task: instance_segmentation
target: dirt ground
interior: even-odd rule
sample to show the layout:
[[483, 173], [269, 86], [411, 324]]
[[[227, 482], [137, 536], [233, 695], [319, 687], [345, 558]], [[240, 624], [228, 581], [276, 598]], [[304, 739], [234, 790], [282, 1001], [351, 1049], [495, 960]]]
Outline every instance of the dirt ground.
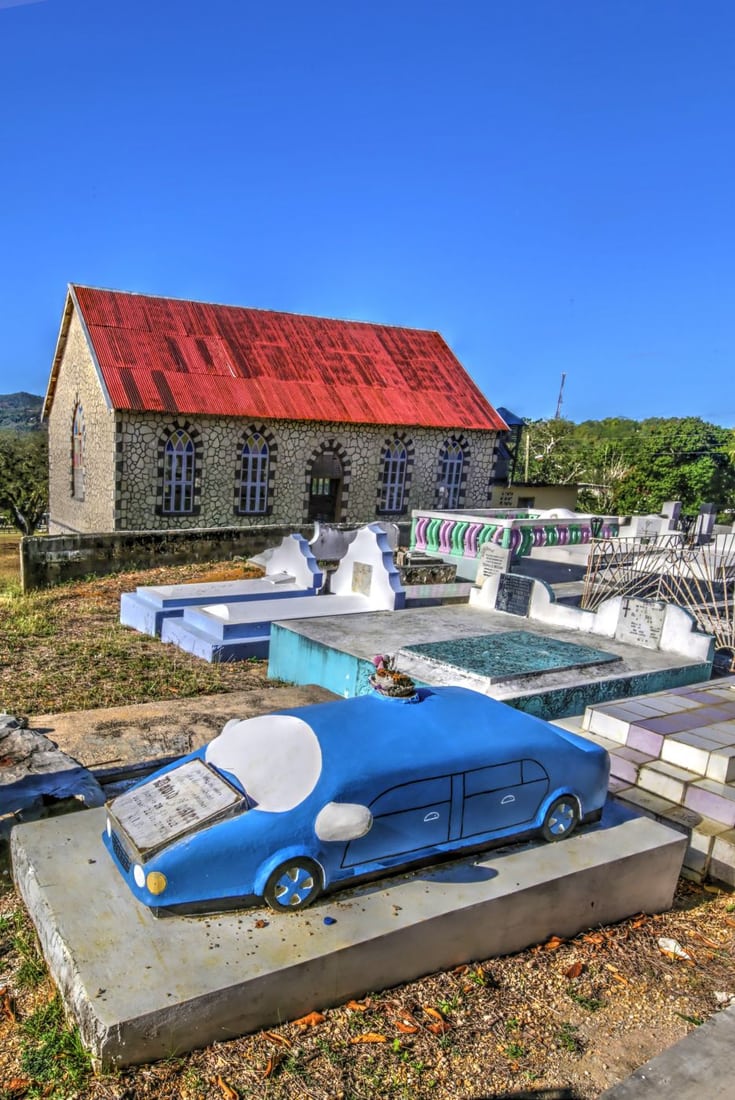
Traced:
[[29, 719], [29, 727], [46, 736], [81, 764], [90, 768], [115, 767], [172, 755], [184, 755], [206, 743], [219, 733], [226, 722], [233, 718], [243, 719], [270, 712], [335, 699], [332, 693], [318, 686], [274, 685], [266, 679], [265, 663], [251, 666], [252, 688], [209, 696], [196, 696], [191, 698], [34, 716]]

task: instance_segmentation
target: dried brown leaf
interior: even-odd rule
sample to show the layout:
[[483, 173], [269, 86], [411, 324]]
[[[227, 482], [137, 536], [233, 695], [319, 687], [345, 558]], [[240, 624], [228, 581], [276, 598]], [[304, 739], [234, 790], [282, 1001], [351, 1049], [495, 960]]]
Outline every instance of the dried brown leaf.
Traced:
[[278, 1033], [267, 1031], [262, 1033], [263, 1037], [277, 1044], [290, 1048], [293, 1044], [286, 1037]]
[[450, 1024], [443, 1020], [439, 1022], [432, 1023], [427, 1025], [427, 1030], [436, 1035], [441, 1035], [452, 1029], [451, 1028]]
[[350, 1044], [358, 1044], [383, 1043], [387, 1042], [387, 1037], [379, 1033], [369, 1032], [353, 1037], [349, 1040]]
[[349, 1011], [363, 1013], [369, 1010], [371, 1003], [369, 997], [365, 1002], [361, 1002], [354, 1000], [349, 1001], [346, 1006]]
[[435, 1019], [440, 1022], [444, 1022], [444, 1017], [436, 1008], [424, 1006], [424, 1012]]
[[0, 1006], [4, 1015], [13, 1023], [17, 1022], [17, 1016], [15, 1012], [13, 1001], [6, 986], [0, 989]]
[[325, 1016], [321, 1013], [317, 1011], [313, 1011], [302, 1017], [295, 1020], [294, 1024], [302, 1030], [308, 1028], [317, 1026], [325, 1021]]
[[405, 1034], [411, 1034], [416, 1033], [419, 1029], [417, 1023], [410, 1023], [405, 1019], [395, 1021], [395, 1025], [398, 1030]]
[[698, 939], [707, 946], [715, 950], [721, 950], [721, 945], [713, 941], [705, 936], [697, 930], [691, 930], [688, 934]]
[[544, 950], [549, 951], [555, 950], [567, 942], [565, 939], [554, 935], [549, 938], [543, 945]]
[[6, 1087], [9, 1095], [13, 1097], [22, 1097], [30, 1087], [32, 1083], [30, 1079], [18, 1077], [13, 1077], [8, 1083]]
[[227, 1082], [221, 1075], [218, 1075], [215, 1080], [216, 1085], [219, 1087], [226, 1100], [239, 1100], [239, 1093], [231, 1086]]
[[580, 961], [576, 961], [564, 971], [564, 977], [568, 979], [576, 979], [582, 974], [585, 968], [583, 963]]
[[622, 984], [630, 985], [631, 984], [623, 975], [619, 973], [618, 968], [611, 964], [606, 962], [605, 968], [610, 971], [615, 979]]
[[265, 1069], [263, 1073], [263, 1078], [269, 1078], [273, 1073], [278, 1063], [278, 1059], [274, 1056], [271, 1056], [266, 1064]]

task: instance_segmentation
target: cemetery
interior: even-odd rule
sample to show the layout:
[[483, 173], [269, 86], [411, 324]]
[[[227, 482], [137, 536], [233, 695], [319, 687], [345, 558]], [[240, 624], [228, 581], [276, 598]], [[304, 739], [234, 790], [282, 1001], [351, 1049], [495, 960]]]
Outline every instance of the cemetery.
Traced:
[[[140, 587], [120, 599], [120, 624], [214, 662], [268, 655], [268, 676], [336, 701], [315, 704], [314, 715], [335, 715], [331, 737], [352, 747], [342, 763], [352, 783], [350, 796], [325, 792], [313, 810], [303, 786], [317, 783], [312, 749], [305, 758], [286, 732], [280, 759], [278, 714], [228, 722], [212, 746], [167, 762], [158, 777], [136, 774], [103, 809], [94, 774], [71, 761], [81, 791], [65, 791], [85, 812], [16, 825], [10, 836], [14, 878], [36, 928], [48, 965], [87, 1046], [103, 1066], [130, 1066], [259, 1029], [439, 970], [518, 951], [554, 936], [573, 937], [588, 928], [670, 908], [679, 875], [735, 884], [735, 676], [711, 681], [715, 642], [688, 611], [669, 601], [610, 592], [592, 607], [579, 606], [583, 585], [576, 570], [598, 540], [579, 518], [547, 517], [541, 536], [538, 517], [487, 517], [479, 529], [466, 517], [449, 529], [419, 514], [407, 549], [379, 524], [344, 533], [317, 529], [311, 542], [294, 532], [260, 557], [261, 579]], [[546, 800], [508, 829], [479, 835], [469, 855], [451, 839], [462, 835], [461, 799], [472, 802], [469, 774], [484, 764], [444, 764], [448, 794], [420, 803], [424, 821], [447, 822], [448, 836], [409, 859], [400, 843], [395, 857], [375, 856], [378, 792], [354, 794], [367, 765], [356, 749], [378, 743], [395, 724], [394, 714], [409, 720], [430, 746], [464, 746], [488, 727], [503, 731], [521, 761], [524, 722], [556, 732], [557, 745], [582, 746], [610, 766], [608, 799], [560, 845], [533, 835], [558, 803], [577, 825], [576, 794], [554, 795], [545, 778]], [[217, 875], [233, 867], [233, 854], [217, 842], [217, 822], [231, 830], [249, 790], [242, 768], [263, 776], [243, 820], [268, 812], [275, 774], [295, 776], [279, 812], [304, 804], [305, 819], [289, 828], [291, 842], [230, 905]], [[320, 897], [324, 854], [296, 855], [295, 839], [310, 834], [312, 815], [318, 836], [373, 853]], [[156, 854], [181, 835], [193, 910], [173, 893], [170, 911], [157, 917], [160, 884], [185, 873], [156, 865]], [[438, 781], [439, 760], [423, 775], [420, 750], [399, 734], [385, 758], [399, 787]], [[417, 686], [409, 698], [379, 698], [375, 654], [388, 652], [393, 667]], [[264, 896], [275, 911], [254, 934], [240, 907]], [[445, 693], [459, 708], [433, 729], [420, 715]], [[405, 584], [409, 569], [448, 569], [429, 587]], [[196, 908], [215, 906], [217, 950]], [[312, 732], [309, 705], [282, 713]], [[416, 809], [396, 802], [387, 818], [393, 838], [399, 817]], [[491, 798], [516, 800], [519, 792], [508, 778]], [[164, 782], [168, 810], [146, 795]], [[559, 747], [546, 760], [530, 757], [550, 777]], [[124, 976], [132, 952], [140, 979], [131, 985]], [[215, 790], [211, 772], [187, 769], [222, 768], [223, 783]], [[215, 845], [198, 850], [194, 825]], [[415, 772], [400, 772], [401, 745]], [[0, 795], [16, 796], [8, 771]], [[611, 521], [601, 538], [618, 538]], [[241, 757], [256, 725], [261, 733]], [[29, 797], [39, 799], [34, 776]]]

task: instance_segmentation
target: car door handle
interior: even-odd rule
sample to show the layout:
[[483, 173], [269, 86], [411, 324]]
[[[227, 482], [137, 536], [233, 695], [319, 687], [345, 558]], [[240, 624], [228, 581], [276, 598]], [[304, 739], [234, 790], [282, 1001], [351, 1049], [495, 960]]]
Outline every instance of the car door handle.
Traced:
[[437, 820], [440, 818], [440, 814], [435, 811], [426, 814], [424, 818], [424, 822], [429, 822]]
[[515, 796], [509, 794], [503, 797], [501, 801], [501, 805], [509, 804], [515, 802]]

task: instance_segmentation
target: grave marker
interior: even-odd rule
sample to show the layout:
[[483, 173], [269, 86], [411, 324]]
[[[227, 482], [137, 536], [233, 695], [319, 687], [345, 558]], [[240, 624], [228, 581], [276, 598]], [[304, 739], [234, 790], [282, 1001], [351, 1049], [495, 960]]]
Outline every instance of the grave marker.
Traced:
[[373, 568], [369, 563], [358, 562], [354, 562], [352, 574], [352, 591], [368, 597], [371, 593], [373, 573]]
[[494, 545], [486, 545], [482, 547], [480, 563], [475, 583], [480, 586], [490, 577], [502, 573], [506, 573], [510, 566], [512, 552], [508, 549], [504, 549]]
[[520, 616], [527, 616], [529, 609], [534, 582], [532, 578], [520, 575], [503, 573], [499, 575], [495, 606], [496, 610]]
[[201, 760], [192, 760], [147, 783], [134, 788], [115, 799], [110, 812], [131, 838], [142, 854], [153, 852], [171, 842], [180, 835], [214, 820], [242, 803], [243, 797], [238, 791]]
[[615, 634], [616, 640], [651, 649], [659, 648], [664, 623], [666, 604], [660, 601], [648, 601], [625, 597], [622, 602]]

